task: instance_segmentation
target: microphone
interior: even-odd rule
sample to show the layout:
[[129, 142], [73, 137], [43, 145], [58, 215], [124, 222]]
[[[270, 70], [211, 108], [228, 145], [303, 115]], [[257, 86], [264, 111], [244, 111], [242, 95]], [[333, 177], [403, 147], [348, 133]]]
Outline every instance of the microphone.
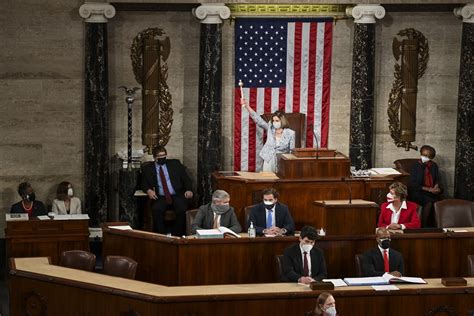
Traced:
[[349, 204], [352, 204], [352, 196], [351, 187], [349, 183], [350, 182], [346, 182], [346, 178], [345, 177], [341, 177], [341, 181], [345, 183], [348, 188], [349, 198]]
[[316, 146], [316, 159], [319, 159], [319, 145], [317, 135], [314, 128], [314, 124], [312, 123], [311, 122], [310, 128], [312, 129], [313, 133], [313, 141], [315, 142]]

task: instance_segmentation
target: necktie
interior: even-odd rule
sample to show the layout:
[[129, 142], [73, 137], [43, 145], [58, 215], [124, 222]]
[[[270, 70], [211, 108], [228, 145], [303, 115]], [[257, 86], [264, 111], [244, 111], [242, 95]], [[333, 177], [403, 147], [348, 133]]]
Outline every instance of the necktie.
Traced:
[[268, 210], [266, 225], [266, 228], [271, 228], [273, 226], [272, 219], [272, 214], [273, 210]]
[[384, 250], [384, 256], [383, 254], [384, 262], [384, 271], [386, 272], [390, 272], [389, 263], [387, 250]]
[[303, 272], [304, 276], [309, 276], [308, 262], [307, 257], [307, 252], [303, 252], [304, 257], [303, 268]]
[[219, 215], [215, 214], [214, 219], [213, 228], [216, 229], [219, 227], [218, 218], [219, 220]]
[[167, 183], [162, 166], [160, 166], [159, 170], [159, 174], [161, 182], [165, 196], [166, 203], [169, 205], [173, 204], [172, 203], [172, 200]]

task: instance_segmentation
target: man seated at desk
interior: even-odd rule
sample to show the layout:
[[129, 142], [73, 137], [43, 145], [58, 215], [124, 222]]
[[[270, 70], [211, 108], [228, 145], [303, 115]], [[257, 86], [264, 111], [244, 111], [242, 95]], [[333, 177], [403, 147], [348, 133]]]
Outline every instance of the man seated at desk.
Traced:
[[213, 194], [211, 203], [201, 206], [198, 211], [192, 225], [192, 233], [195, 234], [197, 229], [207, 229], [218, 228], [223, 225], [236, 233], [240, 233], [242, 230], [241, 226], [234, 211], [234, 208], [229, 205], [230, 200], [230, 196], [225, 190], [216, 190]]
[[292, 235], [295, 229], [295, 225], [288, 208], [286, 205], [278, 202], [278, 192], [272, 188], [266, 188], [262, 192], [263, 201], [252, 208], [250, 212], [248, 227], [252, 221], [258, 235], [274, 235], [278, 236], [287, 234], [288, 235]]
[[318, 235], [316, 229], [311, 226], [304, 226], [301, 231], [299, 239], [300, 242], [285, 249], [282, 261], [282, 272], [281, 281], [286, 282], [296, 282], [308, 284], [316, 280], [320, 281], [327, 276], [326, 264], [324, 254], [322, 250], [314, 246]]
[[378, 246], [365, 252], [363, 255], [362, 266], [362, 273], [364, 277], [382, 276], [386, 273], [389, 273], [399, 278], [404, 272], [404, 262], [401, 253], [395, 250], [390, 248], [390, 234], [387, 228], [378, 228], [376, 234], [376, 239]]
[[395, 182], [388, 187], [390, 191], [387, 195], [387, 201], [381, 205], [381, 211], [377, 227], [384, 227], [393, 230], [403, 230], [406, 228], [420, 228], [421, 224], [417, 212], [417, 204], [412, 202], [406, 201], [407, 195], [407, 187], [403, 184], [399, 182]]
[[18, 187], [18, 193], [23, 200], [19, 202], [12, 205], [10, 213], [28, 213], [29, 217], [36, 217], [42, 215], [47, 215], [47, 211], [44, 205], [41, 201], [37, 201], [36, 198], [35, 193], [30, 183], [26, 182], [21, 182]]

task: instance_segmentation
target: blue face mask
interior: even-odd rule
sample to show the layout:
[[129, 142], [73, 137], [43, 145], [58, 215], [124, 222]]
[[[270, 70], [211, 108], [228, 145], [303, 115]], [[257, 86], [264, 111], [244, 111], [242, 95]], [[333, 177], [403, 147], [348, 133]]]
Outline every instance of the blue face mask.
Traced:
[[337, 314], [336, 308], [333, 306], [332, 306], [328, 308], [324, 311], [325, 315], [334, 316]]

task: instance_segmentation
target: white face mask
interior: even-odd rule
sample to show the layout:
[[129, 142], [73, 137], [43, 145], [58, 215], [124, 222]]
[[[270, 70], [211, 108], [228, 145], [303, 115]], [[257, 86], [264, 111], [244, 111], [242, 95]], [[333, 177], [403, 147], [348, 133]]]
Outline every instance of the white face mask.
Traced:
[[429, 157], [421, 155], [423, 156], [419, 157], [421, 158], [422, 163], [425, 163], [431, 160]]
[[266, 205], [274, 205], [275, 202], [273, 201], [269, 201], [265, 200], [262, 202]]
[[301, 247], [303, 250], [304, 251], [308, 253], [312, 250], [313, 246], [314, 245], [308, 244], [303, 244]]
[[386, 195], [387, 201], [388, 203], [393, 202], [394, 198], [394, 197], [390, 192]]
[[73, 189], [72, 188], [68, 188], [68, 189], [67, 193], [69, 197], [72, 197], [74, 193], [73, 194]]
[[274, 122], [272, 123], [274, 128], [277, 129], [281, 128], [281, 122]]
[[328, 308], [323, 312], [327, 315], [331, 316], [335, 316], [337, 313], [336, 308], [333, 306], [332, 306]]

